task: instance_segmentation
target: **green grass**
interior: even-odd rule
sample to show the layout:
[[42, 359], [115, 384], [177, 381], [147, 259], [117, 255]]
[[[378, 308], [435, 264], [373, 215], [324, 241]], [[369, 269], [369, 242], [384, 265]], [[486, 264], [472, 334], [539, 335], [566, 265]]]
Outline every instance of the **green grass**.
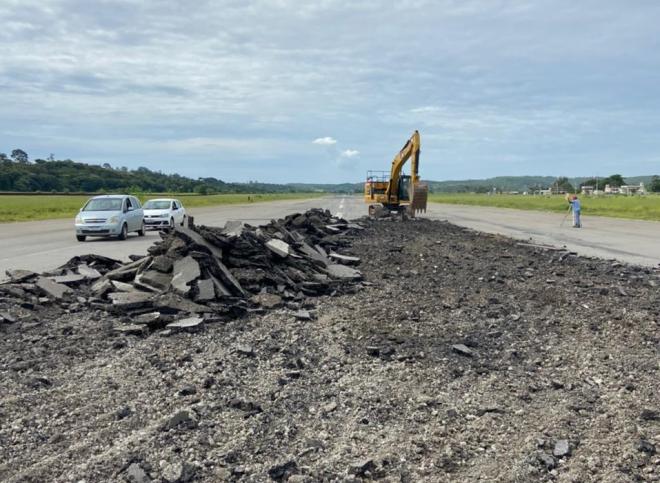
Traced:
[[[643, 196], [600, 196], [596, 197], [580, 196], [583, 215], [592, 216], [603, 216], [645, 220], [660, 221], [660, 195], [654, 194]], [[495, 195], [475, 194], [429, 194], [429, 201], [440, 203], [499, 207], [565, 213], [568, 207], [565, 197], [560, 195], [552, 196]]]
[[[66, 218], [73, 218], [90, 196], [83, 195], [0, 195], [0, 222], [9, 222]], [[238, 194], [196, 195], [192, 194], [152, 195], [146, 194], [138, 196], [143, 202], [149, 198], [172, 197], [179, 199], [186, 208], [220, 205], [295, 199], [307, 199], [323, 195], [319, 193], [275, 193], [273, 194]]]

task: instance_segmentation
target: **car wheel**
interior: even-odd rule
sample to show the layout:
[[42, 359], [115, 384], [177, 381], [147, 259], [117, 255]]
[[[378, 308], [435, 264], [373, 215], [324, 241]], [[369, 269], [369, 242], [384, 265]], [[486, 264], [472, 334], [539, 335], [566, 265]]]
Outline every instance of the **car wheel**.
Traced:
[[84, 235], [76, 235], [76, 239], [80, 242], [84, 242], [86, 240], [86, 236]]
[[186, 219], [186, 215], [185, 215], [182, 217], [181, 226], [185, 226]]
[[141, 229], [137, 231], [138, 235], [141, 236], [145, 236], [145, 229], [144, 222], [142, 222], [141, 227]]
[[171, 231], [174, 229], [175, 222], [174, 221], [173, 217], [171, 217], [169, 221], [168, 230]]
[[123, 224], [122, 227], [120, 234], [118, 236], [119, 240], [125, 240], [127, 237], [128, 232], [126, 224]]

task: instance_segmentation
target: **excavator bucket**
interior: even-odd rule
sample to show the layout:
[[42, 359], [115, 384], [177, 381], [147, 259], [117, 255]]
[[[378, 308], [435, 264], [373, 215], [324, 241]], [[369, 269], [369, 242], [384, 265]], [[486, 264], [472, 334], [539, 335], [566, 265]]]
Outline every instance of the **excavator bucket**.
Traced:
[[428, 191], [428, 185], [424, 183], [417, 183], [414, 188], [412, 200], [410, 206], [410, 215], [414, 217], [418, 212], [426, 212], [427, 205]]

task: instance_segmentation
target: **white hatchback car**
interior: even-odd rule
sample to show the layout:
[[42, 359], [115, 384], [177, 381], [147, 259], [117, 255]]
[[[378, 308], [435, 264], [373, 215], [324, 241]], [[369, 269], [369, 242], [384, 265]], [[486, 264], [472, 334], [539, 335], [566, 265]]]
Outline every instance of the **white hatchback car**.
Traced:
[[149, 200], [143, 204], [144, 216], [144, 224], [146, 229], [171, 229], [176, 224], [184, 225], [186, 217], [185, 209], [179, 200], [167, 198], [155, 199]]

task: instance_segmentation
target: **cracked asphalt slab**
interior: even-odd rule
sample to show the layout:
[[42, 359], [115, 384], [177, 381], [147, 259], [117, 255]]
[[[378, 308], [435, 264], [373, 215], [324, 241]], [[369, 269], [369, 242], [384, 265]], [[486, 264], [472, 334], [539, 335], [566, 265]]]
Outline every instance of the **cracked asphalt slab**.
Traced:
[[170, 335], [122, 335], [112, 331], [117, 316], [70, 306], [32, 304], [0, 288], [0, 480], [5, 481], [402, 481], [513, 481], [606, 482], [659, 481], [660, 401], [658, 394], [660, 333], [659, 273], [654, 268], [576, 256], [567, 251], [530, 246], [502, 236], [479, 233], [441, 221], [421, 220], [363, 222], [366, 228], [351, 240], [350, 253], [360, 258], [364, 280], [351, 293], [308, 298], [306, 302], [318, 318], [301, 321], [291, 309], [281, 308]]

